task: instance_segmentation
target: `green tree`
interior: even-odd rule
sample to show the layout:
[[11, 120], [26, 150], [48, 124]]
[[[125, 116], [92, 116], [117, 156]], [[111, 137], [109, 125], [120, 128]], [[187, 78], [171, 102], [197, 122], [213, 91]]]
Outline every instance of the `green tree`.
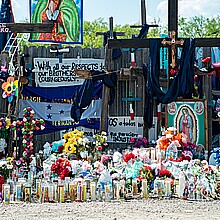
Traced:
[[89, 21], [84, 21], [83, 26], [83, 41], [84, 41], [82, 46], [85, 48], [98, 48], [102, 47], [103, 43], [103, 36], [96, 36], [96, 32], [106, 32], [108, 29], [108, 23], [103, 20], [105, 19], [101, 18], [99, 18], [91, 22]]
[[193, 38], [197, 37], [204, 38], [219, 37], [220, 35], [220, 16], [218, 16], [215, 18], [206, 18], [203, 16], [195, 16], [189, 19], [183, 18], [183, 17], [179, 19], [179, 36], [186, 37], [193, 37]]

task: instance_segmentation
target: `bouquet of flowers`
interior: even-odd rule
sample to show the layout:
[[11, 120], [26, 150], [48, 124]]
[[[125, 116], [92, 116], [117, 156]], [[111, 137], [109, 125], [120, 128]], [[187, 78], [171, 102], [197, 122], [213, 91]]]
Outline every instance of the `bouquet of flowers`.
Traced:
[[108, 145], [106, 141], [107, 141], [107, 136], [105, 135], [107, 135], [105, 131], [103, 131], [99, 134], [97, 134], [93, 136], [94, 139], [93, 144], [95, 145], [95, 149], [93, 150], [98, 151], [100, 152], [104, 150], [107, 145]]
[[170, 171], [166, 169], [164, 169], [160, 171], [159, 176], [159, 177], [166, 178], [171, 178], [172, 175]]
[[9, 118], [0, 118], [0, 130], [3, 131], [7, 129], [9, 129], [11, 122]]
[[7, 180], [7, 177], [8, 179], [13, 168], [13, 165], [9, 163], [6, 161], [0, 161], [0, 176], [4, 177], [5, 180]]
[[64, 144], [65, 152], [68, 153], [73, 154], [78, 153], [79, 155], [80, 151], [82, 151], [86, 150], [90, 147], [88, 146], [89, 140], [85, 137], [84, 136], [84, 132], [81, 131], [81, 132], [76, 129], [73, 131], [69, 132], [65, 134], [64, 135], [65, 142]]
[[147, 139], [141, 135], [137, 135], [139, 136], [136, 138], [132, 138], [130, 139], [130, 143], [133, 144], [133, 147], [138, 147], [136, 148], [145, 147], [147, 146]]
[[124, 162], [128, 163], [128, 161], [132, 160], [130, 159], [135, 159], [135, 156], [132, 152], [127, 154], [124, 156]]
[[61, 179], [65, 179], [65, 177], [68, 177], [71, 170], [71, 164], [69, 160], [68, 159], [58, 158], [55, 163], [52, 164], [50, 169], [52, 173], [54, 173], [58, 175]]
[[196, 150], [198, 147], [198, 146], [190, 142], [184, 142], [182, 145], [182, 158], [189, 161], [196, 155]]
[[147, 165], [146, 165], [142, 166], [142, 167], [140, 171], [140, 174], [138, 178], [141, 182], [143, 179], [146, 179], [148, 183], [148, 185], [151, 185], [152, 181], [153, 181], [154, 177], [153, 171], [151, 167]]
[[101, 163], [102, 162], [104, 166], [108, 167], [108, 163], [111, 161], [112, 157], [109, 155], [102, 155], [101, 159]]

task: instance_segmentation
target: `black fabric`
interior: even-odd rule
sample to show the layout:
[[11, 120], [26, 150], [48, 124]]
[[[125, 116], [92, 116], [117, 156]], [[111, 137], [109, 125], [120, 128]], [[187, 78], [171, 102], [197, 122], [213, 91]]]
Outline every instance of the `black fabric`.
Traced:
[[92, 71], [92, 79], [86, 79], [81, 88], [75, 92], [73, 98], [72, 96], [73, 102], [73, 104], [71, 108], [71, 118], [73, 118], [77, 123], [80, 119], [82, 114], [90, 104], [93, 98], [94, 90], [94, 85], [96, 82], [101, 80], [105, 86], [106, 85], [109, 89], [110, 87], [110, 100], [108, 104], [110, 105], [114, 102], [115, 94], [115, 88], [117, 84], [117, 74], [113, 72], [110, 76], [104, 73], [106, 72], [103, 71]]
[[[115, 48], [112, 50], [112, 60], [114, 60], [118, 58], [122, 55], [121, 49]], [[105, 47], [110, 36], [110, 32], [108, 31], [104, 33], [103, 47]], [[113, 32], [113, 38], [116, 39], [117, 39], [116, 32]]]
[[147, 34], [149, 30], [149, 25], [148, 24], [144, 24], [141, 29], [138, 36], [137, 37], [137, 38], [141, 38], [141, 39], [146, 37]]
[[110, 105], [112, 105], [114, 101], [116, 92], [117, 82], [118, 81], [117, 74], [118, 73], [114, 72], [110, 75], [110, 78], [114, 86], [112, 87], [110, 87], [110, 99], [108, 103]]
[[94, 90], [94, 86], [92, 80], [85, 80], [85, 81], [80, 89], [76, 91], [72, 99], [73, 99], [73, 104], [71, 108], [71, 118], [73, 118], [77, 123], [80, 119], [82, 114], [85, 110], [84, 108], [88, 107], [90, 104], [91, 103]]
[[143, 70], [145, 75], [146, 85], [146, 97], [144, 117], [145, 122], [148, 128], [152, 127], [153, 119], [153, 100], [156, 99], [157, 103], [161, 103], [166, 104], [176, 100], [176, 98], [180, 96], [184, 98], [191, 98], [193, 90], [194, 84], [194, 52], [195, 46], [194, 48], [195, 41], [192, 39], [185, 39], [181, 56], [180, 62], [178, 67], [178, 71], [170, 87], [165, 94], [160, 88], [159, 80], [160, 72], [160, 47], [161, 43], [160, 39], [150, 39], [150, 49], [148, 69], [144, 66]]

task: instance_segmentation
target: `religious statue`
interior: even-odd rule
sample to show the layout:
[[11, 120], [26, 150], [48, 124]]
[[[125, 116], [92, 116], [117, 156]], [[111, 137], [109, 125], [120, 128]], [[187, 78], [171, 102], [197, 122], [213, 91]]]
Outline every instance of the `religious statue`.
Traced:
[[32, 23], [44, 23], [48, 21], [53, 21], [54, 25], [53, 30], [52, 28], [52, 33], [34, 33], [31, 35], [31, 39], [34, 40], [46, 41], [55, 42], [78, 42], [80, 33], [80, 20], [78, 10], [76, 4], [74, 0], [38, 0], [34, 9], [31, 19]]

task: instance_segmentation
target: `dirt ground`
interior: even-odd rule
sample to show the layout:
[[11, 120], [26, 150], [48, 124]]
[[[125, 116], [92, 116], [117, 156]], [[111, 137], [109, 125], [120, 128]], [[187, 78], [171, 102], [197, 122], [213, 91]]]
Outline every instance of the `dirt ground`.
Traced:
[[52, 220], [72, 220], [70, 219], [79, 220], [89, 220], [87, 219], [96, 220], [128, 220], [132, 219], [137, 220], [162, 220], [188, 220], [186, 219], [195, 220], [220, 220], [220, 201], [188, 201], [173, 199], [147, 199], [145, 200], [118, 201], [108, 202], [88, 202], [80, 203], [76, 202], [72, 203], [34, 203], [4, 204], [0, 204], [0, 220], [18, 220], [39, 220], [43, 219]]

